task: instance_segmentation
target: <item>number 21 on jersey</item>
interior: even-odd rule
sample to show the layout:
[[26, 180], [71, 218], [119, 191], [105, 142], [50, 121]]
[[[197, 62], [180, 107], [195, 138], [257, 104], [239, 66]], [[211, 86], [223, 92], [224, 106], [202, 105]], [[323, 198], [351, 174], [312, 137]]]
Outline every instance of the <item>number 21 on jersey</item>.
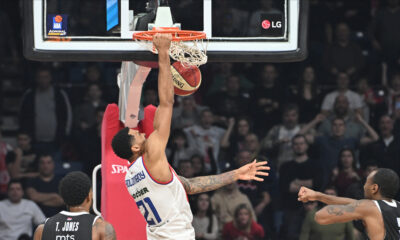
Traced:
[[136, 202], [139, 209], [142, 212], [145, 219], [149, 225], [155, 225], [160, 223], [161, 221], [161, 219], [159, 215], [150, 198], [148, 197], [144, 198], [144, 199], [137, 202]]

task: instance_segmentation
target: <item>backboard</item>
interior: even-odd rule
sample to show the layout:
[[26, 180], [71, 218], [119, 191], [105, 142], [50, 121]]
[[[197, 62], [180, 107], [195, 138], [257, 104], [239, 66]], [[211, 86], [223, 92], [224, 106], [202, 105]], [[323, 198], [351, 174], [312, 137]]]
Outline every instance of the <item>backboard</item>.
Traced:
[[[104, 61], [155, 60], [156, 56], [132, 39], [133, 32], [140, 30], [148, 30], [148, 23], [153, 23], [155, 16], [155, 10], [158, 0], [24, 0], [24, 55], [29, 59], [43, 61]], [[306, 58], [306, 44], [308, 13], [308, 0], [168, 0], [175, 23], [180, 23], [182, 30], [191, 30], [204, 31], [207, 35], [207, 53], [209, 62], [225, 61], [230, 62], [277, 62], [298, 61]]]

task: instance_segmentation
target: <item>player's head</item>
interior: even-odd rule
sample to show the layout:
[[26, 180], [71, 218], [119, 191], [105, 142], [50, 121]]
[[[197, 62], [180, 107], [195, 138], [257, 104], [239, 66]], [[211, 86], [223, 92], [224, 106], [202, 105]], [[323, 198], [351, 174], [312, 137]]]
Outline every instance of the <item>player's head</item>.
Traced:
[[60, 182], [59, 187], [59, 191], [60, 195], [68, 207], [74, 207], [81, 206], [87, 209], [87, 210], [91, 208], [92, 202], [92, 190], [91, 181], [88, 176], [84, 173], [79, 171], [74, 171], [66, 175]]
[[390, 169], [384, 168], [380, 168], [370, 173], [368, 177], [364, 186], [364, 194], [365, 198], [370, 199], [379, 200], [383, 198], [392, 199], [396, 196], [399, 186], [399, 178], [396, 172]]
[[140, 133], [139, 131], [131, 129], [127, 127], [118, 132], [114, 137], [112, 141], [112, 148], [114, 152], [118, 157], [131, 161], [133, 156], [142, 154], [144, 152], [145, 142], [146, 141], [144, 133]]

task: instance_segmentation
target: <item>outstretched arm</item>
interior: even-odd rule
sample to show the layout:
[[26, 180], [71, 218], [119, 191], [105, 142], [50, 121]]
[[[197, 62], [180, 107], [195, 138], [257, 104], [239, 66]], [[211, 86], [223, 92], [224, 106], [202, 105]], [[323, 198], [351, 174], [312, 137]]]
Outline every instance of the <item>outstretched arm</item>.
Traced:
[[150, 148], [153, 153], [156, 149], [160, 150], [156, 152], [164, 152], [170, 133], [171, 122], [174, 100], [174, 93], [172, 75], [170, 68], [170, 63], [169, 50], [172, 36], [169, 34], [156, 34], [153, 39], [153, 42], [156, 47], [158, 51], [158, 62], [159, 66], [158, 85], [158, 94], [160, 103], [156, 111], [154, 119], [154, 131], [149, 138], [149, 142], [156, 142], [157, 146], [156, 148]]
[[100, 218], [99, 218], [93, 226], [93, 231], [95, 235], [99, 236], [99, 238], [97, 239], [104, 240], [116, 240], [116, 234], [114, 229], [112, 225], [108, 222]]
[[258, 162], [257, 163], [255, 159], [253, 162], [245, 165], [238, 169], [221, 174], [187, 179], [179, 175], [179, 177], [187, 193], [191, 195], [215, 190], [224, 186], [232, 183], [238, 180], [251, 180], [262, 181], [264, 179], [256, 176], [268, 176], [268, 173], [262, 170], [269, 170], [270, 168], [266, 166], [267, 162]]
[[311, 201], [317, 201], [322, 202], [328, 205], [342, 205], [351, 204], [357, 201], [353, 199], [334, 196], [321, 193], [305, 187], [304, 186], [300, 188], [298, 195], [298, 201], [306, 202]]
[[345, 205], [329, 205], [323, 208], [316, 213], [315, 218], [316, 222], [322, 225], [337, 223], [341, 223], [348, 222], [354, 220], [360, 220], [366, 218], [369, 213], [373, 203], [369, 200], [359, 200], [352, 203]]

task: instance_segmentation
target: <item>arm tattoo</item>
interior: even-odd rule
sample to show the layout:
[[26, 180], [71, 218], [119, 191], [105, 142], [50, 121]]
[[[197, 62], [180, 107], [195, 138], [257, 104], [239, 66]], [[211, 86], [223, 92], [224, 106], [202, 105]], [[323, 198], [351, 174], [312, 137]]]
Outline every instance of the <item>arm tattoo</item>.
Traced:
[[342, 215], [346, 212], [354, 212], [357, 207], [363, 202], [361, 201], [354, 201], [356, 202], [346, 205], [328, 205], [326, 209], [329, 215], [341, 216]]
[[116, 234], [114, 229], [112, 225], [108, 223], [106, 223], [105, 230], [105, 240], [116, 240]]
[[187, 179], [181, 176], [178, 177], [181, 181], [188, 195], [189, 194], [195, 194], [215, 190], [224, 186], [232, 183], [236, 181], [237, 180], [236, 176], [235, 171], [232, 171], [217, 175], [206, 176]]

